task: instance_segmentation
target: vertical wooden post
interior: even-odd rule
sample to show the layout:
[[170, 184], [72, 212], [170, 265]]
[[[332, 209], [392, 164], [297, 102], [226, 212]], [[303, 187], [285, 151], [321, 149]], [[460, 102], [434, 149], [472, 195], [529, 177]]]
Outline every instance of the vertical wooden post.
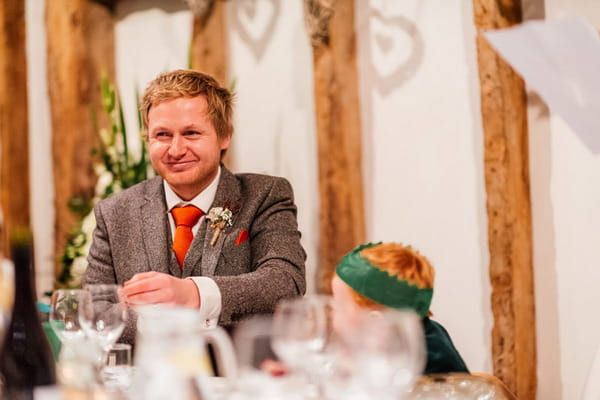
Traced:
[[27, 83], [27, 72], [25, 38], [25, 5], [24, 1], [0, 0], [0, 183], [0, 204], [4, 217], [4, 230], [1, 245], [4, 254], [8, 254], [8, 238], [13, 228], [19, 226], [29, 227], [30, 223], [29, 154], [28, 124]]
[[223, 1], [213, 0], [207, 10], [202, 14], [194, 15], [193, 29], [191, 51], [192, 68], [208, 74], [212, 76], [220, 82], [223, 86], [227, 87], [228, 70], [227, 69], [227, 43], [225, 13], [225, 5]]
[[[221, 0], [211, 0], [202, 12], [198, 12], [192, 9], [194, 13], [193, 28], [191, 46], [191, 67], [196, 70], [201, 71], [210, 75], [216, 79], [222, 86], [229, 87], [228, 76], [228, 43], [226, 31], [225, 2]], [[223, 158], [222, 162], [230, 168], [232, 164], [232, 149], [231, 144], [229, 149]]]
[[322, 8], [317, 1], [305, 0], [305, 12], [313, 46], [314, 78], [314, 94], [316, 106], [320, 202], [320, 215], [319, 275], [317, 284], [319, 291], [330, 293], [330, 282], [335, 267], [343, 255], [365, 240], [365, 230], [361, 154], [361, 131], [354, 17], [354, 1], [337, 1], [332, 9]]
[[103, 70], [110, 78], [114, 77], [114, 24], [112, 15], [107, 7], [89, 0], [53, 0], [46, 2], [47, 46], [48, 62], [48, 79], [51, 115], [56, 217], [55, 230], [55, 246], [57, 254], [63, 251], [68, 232], [76, 227], [77, 219], [68, 207], [69, 202], [75, 195], [90, 199], [93, 195], [96, 179], [93, 169], [93, 162], [91, 152], [98, 142], [93, 120], [94, 113], [99, 119], [101, 126], [108, 125], [100, 108], [100, 78]]
[[478, 29], [477, 41], [482, 113], [484, 130], [485, 178], [487, 196], [488, 238], [490, 253], [490, 266], [489, 270], [492, 287], [492, 309], [494, 317], [494, 326], [492, 332], [492, 353], [495, 375], [502, 379], [520, 399], [535, 399], [537, 382], [536, 367], [536, 339], [535, 308], [533, 282], [531, 212], [529, 182], [526, 95], [523, 81], [495, 52], [481, 34], [482, 30], [508, 27], [522, 21], [521, 0], [473, 0], [475, 23]]

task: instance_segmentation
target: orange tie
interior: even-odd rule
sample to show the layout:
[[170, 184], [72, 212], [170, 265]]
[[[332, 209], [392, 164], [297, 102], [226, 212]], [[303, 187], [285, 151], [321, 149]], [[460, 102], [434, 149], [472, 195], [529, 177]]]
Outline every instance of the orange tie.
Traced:
[[193, 234], [191, 229], [198, 221], [204, 213], [201, 209], [191, 205], [189, 206], [173, 208], [171, 211], [175, 221], [176, 229], [173, 245], [173, 249], [181, 269], [183, 267], [184, 259], [193, 239]]

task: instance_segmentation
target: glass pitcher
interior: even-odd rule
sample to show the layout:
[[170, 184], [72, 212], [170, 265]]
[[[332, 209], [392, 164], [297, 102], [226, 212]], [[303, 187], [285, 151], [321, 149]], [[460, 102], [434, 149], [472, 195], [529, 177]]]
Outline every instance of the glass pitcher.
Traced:
[[196, 398], [204, 389], [202, 382], [213, 373], [207, 352], [207, 343], [213, 346], [218, 371], [225, 377], [233, 377], [236, 373], [236, 364], [234, 350], [228, 334], [220, 327], [207, 329], [203, 327], [200, 313], [196, 310], [184, 308], [159, 305], [138, 307], [136, 347], [134, 360], [135, 372], [133, 390], [137, 397], [151, 400]]

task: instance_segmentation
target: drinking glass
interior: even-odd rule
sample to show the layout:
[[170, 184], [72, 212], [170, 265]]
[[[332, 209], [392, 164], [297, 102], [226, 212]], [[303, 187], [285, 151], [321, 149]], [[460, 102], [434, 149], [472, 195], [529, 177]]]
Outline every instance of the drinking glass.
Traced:
[[48, 317], [48, 321], [53, 331], [61, 342], [61, 346], [57, 366], [58, 378], [62, 386], [84, 389], [94, 386], [98, 380], [97, 371], [99, 361], [102, 357], [102, 352], [96, 343], [90, 341], [87, 337], [80, 321], [80, 312], [83, 290], [75, 289], [58, 289], [53, 292], [50, 301], [50, 311]]
[[280, 393], [281, 389], [278, 380], [272, 377], [266, 367], [267, 363], [275, 363], [276, 358], [271, 347], [271, 334], [272, 318], [269, 316], [257, 315], [240, 322], [236, 327], [233, 336], [233, 340], [238, 366], [238, 377], [235, 383], [236, 391], [243, 398], [258, 397], [263, 398], [272, 397]]
[[118, 339], [124, 329], [127, 316], [127, 310], [121, 286], [114, 284], [93, 284], [91, 285], [86, 285], [80, 293], [79, 300], [79, 321], [87, 337], [100, 346], [104, 351], [105, 356]]
[[132, 377], [132, 366], [131, 345], [123, 343], [115, 343], [109, 350], [106, 359], [106, 363], [101, 373], [102, 381], [107, 389], [114, 389], [120, 391], [125, 391], [130, 388]]
[[328, 364], [325, 349], [331, 333], [331, 296], [315, 295], [301, 298], [288, 299], [284, 300], [277, 305], [273, 318], [272, 337], [272, 347], [278, 357], [293, 370], [305, 375], [311, 385], [307, 389], [317, 393], [307, 394], [313, 397], [322, 397], [323, 382], [321, 378], [324, 374]]
[[84, 332], [79, 321], [79, 303], [81, 290], [73, 289], [60, 289], [54, 291], [51, 297], [50, 303], [49, 324], [54, 332], [63, 344], [67, 341], [72, 341], [84, 338]]
[[349, 327], [341, 333], [353, 365], [351, 384], [346, 387], [354, 394], [363, 393], [365, 398], [394, 399], [399, 398], [409, 391], [424, 370], [426, 356], [424, 335], [421, 321], [418, 315], [410, 311], [384, 310], [365, 310], [355, 322], [355, 326]]

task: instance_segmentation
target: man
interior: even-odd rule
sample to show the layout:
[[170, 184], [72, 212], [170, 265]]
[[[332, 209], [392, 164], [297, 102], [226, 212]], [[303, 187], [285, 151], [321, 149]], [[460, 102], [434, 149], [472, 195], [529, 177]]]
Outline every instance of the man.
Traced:
[[[145, 181], [98, 203], [95, 208], [97, 225], [88, 258], [89, 265], [84, 278], [85, 283], [123, 283], [127, 303], [131, 306], [166, 303], [199, 309], [208, 326], [219, 324], [228, 326], [250, 314], [272, 312], [276, 303], [282, 298], [302, 295], [305, 291], [305, 252], [301, 246], [291, 185], [285, 179], [257, 174], [233, 174], [219, 162], [230, 143], [232, 132], [232, 95], [209, 76], [195, 71], [179, 70], [160, 75], [150, 83], [143, 96], [141, 110], [151, 163], [160, 176]], [[131, 317], [120, 341], [132, 343], [135, 336], [135, 318]]]

